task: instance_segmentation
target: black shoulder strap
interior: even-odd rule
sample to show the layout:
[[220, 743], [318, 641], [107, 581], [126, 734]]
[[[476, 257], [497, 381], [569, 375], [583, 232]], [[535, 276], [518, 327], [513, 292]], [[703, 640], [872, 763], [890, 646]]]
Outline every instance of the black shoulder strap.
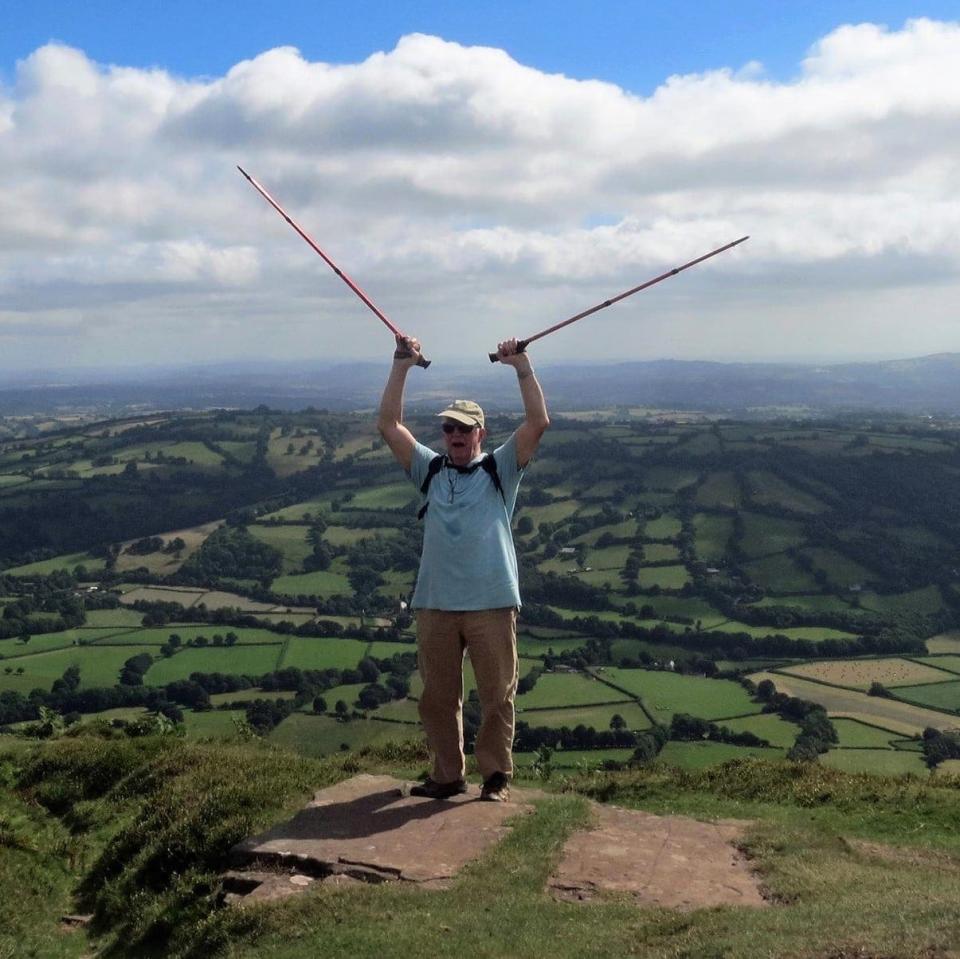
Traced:
[[[472, 473], [478, 468], [482, 468], [490, 477], [498, 493], [505, 502], [505, 496], [499, 476], [495, 458], [492, 454], [484, 454], [479, 463], [470, 468], [458, 468], [461, 472]], [[446, 454], [439, 454], [431, 459], [425, 478], [420, 488], [421, 495], [427, 498], [429, 488], [433, 479], [447, 463]], [[429, 506], [429, 498], [421, 507], [417, 515], [418, 520], [422, 520], [426, 513]]]
[[[421, 495], [425, 497], [428, 495], [428, 490], [431, 482], [443, 466], [445, 458], [445, 454], [438, 454], [430, 460], [425, 478], [420, 488]], [[429, 505], [429, 500], [427, 499], [420, 508], [417, 515], [417, 519], [422, 520], [426, 513]]]

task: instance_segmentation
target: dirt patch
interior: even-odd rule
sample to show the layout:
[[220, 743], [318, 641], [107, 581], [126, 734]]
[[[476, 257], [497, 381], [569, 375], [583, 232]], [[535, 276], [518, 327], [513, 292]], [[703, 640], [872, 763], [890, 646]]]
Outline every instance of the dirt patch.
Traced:
[[664, 816], [614, 807], [596, 806], [594, 828], [574, 835], [566, 845], [560, 865], [548, 882], [548, 890], [558, 899], [586, 902], [611, 894], [626, 896], [639, 903], [677, 909], [683, 911], [725, 905], [764, 907], [767, 903], [747, 862], [734, 845], [748, 824], [736, 821], [702, 822], [684, 817]]
[[231, 864], [240, 867], [295, 869], [300, 873], [321, 878], [343, 875], [370, 882], [409, 881], [432, 887], [444, 887], [467, 862], [477, 858], [506, 833], [508, 819], [533, 811], [531, 805], [521, 802], [506, 804], [479, 802], [479, 787], [472, 787], [466, 794], [443, 801], [408, 796], [408, 784], [386, 776], [361, 775], [321, 791], [291, 820], [235, 846], [231, 853]]
[[[507, 833], [512, 818], [532, 812], [532, 799], [545, 798], [543, 793], [514, 788], [514, 802], [506, 804], [479, 802], [479, 788], [471, 785], [467, 793], [442, 802], [409, 796], [409, 784], [387, 776], [360, 775], [317, 793], [312, 801], [292, 819], [235, 846], [231, 853], [232, 872], [224, 877], [225, 900], [234, 903], [281, 898], [313, 887], [317, 883], [407, 881], [428, 888], [445, 888], [465, 864], [479, 857]], [[739, 821], [703, 822], [683, 817], [662, 816], [614, 807], [593, 805], [594, 826], [570, 837], [557, 870], [548, 883], [548, 891], [557, 898], [585, 903], [609, 894], [629, 897], [638, 903], [687, 910], [724, 905], [765, 906], [757, 881], [735, 843], [748, 824]]]

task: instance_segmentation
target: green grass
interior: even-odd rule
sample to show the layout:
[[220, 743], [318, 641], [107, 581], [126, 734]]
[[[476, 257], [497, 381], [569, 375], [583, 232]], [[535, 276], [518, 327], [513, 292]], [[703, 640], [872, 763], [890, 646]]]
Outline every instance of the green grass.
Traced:
[[119, 607], [114, 609], [91, 610], [86, 613], [85, 625], [89, 627], [140, 627], [144, 615], [136, 610]]
[[799, 522], [782, 518], [742, 511], [740, 515], [744, 525], [744, 532], [741, 547], [747, 557], [752, 558], [783, 551], [790, 547], [801, 545], [805, 539], [802, 526]]
[[411, 482], [407, 481], [375, 486], [371, 488], [357, 491], [350, 503], [351, 507], [370, 509], [391, 509], [400, 508], [418, 499], [418, 492]]
[[686, 712], [710, 720], [761, 712], [761, 704], [752, 702], [746, 691], [737, 682], [702, 677], [681, 675], [670, 671], [662, 671], [609, 667], [597, 672], [598, 676], [635, 696], [639, 696], [657, 720], [667, 724], [675, 712]]
[[628, 729], [636, 731], [650, 728], [651, 723], [643, 709], [635, 703], [621, 702], [602, 706], [561, 708], [541, 710], [518, 710], [516, 717], [517, 721], [522, 721], [533, 727], [541, 726], [559, 729], [565, 726], [572, 729], [579, 725], [591, 727], [599, 731], [610, 730], [610, 722], [614, 715], [620, 715], [625, 721]]
[[[41, 652], [78, 646], [81, 642], [92, 643], [104, 637], [113, 635], [120, 631], [115, 627], [104, 627], [102, 628], [78, 628], [52, 633], [34, 634], [28, 643], [23, 643], [15, 638], [0, 640], [0, 656], [5, 660], [13, 660]], [[15, 662], [7, 665], [16, 665]]]
[[184, 712], [184, 725], [188, 737], [192, 739], [214, 738], [219, 739], [236, 739], [238, 734], [234, 719], [245, 719], [245, 714], [243, 710], [214, 710], [198, 712], [190, 710]]
[[705, 741], [703, 742], [668, 742], [657, 758], [659, 762], [685, 770], [702, 770], [728, 761], [749, 758], [768, 760], [783, 759], [784, 750], [773, 748], [740, 747], [728, 744]]
[[292, 573], [301, 571], [305, 560], [312, 554], [312, 547], [307, 541], [307, 526], [269, 526], [253, 524], [248, 527], [248, 531], [257, 539], [279, 550], [283, 556], [283, 573]]
[[866, 580], [872, 578], [871, 572], [863, 566], [853, 561], [833, 550], [818, 548], [809, 548], [802, 551], [812, 562], [815, 570], [822, 570], [827, 576], [831, 583], [844, 588], [862, 584]]
[[741, 504], [741, 497], [739, 485], [732, 473], [724, 471], [710, 473], [697, 492], [695, 501], [702, 506], [736, 508]]
[[[605, 762], [610, 761], [622, 763], [628, 761], [635, 751], [632, 748], [585, 750], [570, 750], [554, 749], [549, 761], [553, 769], [564, 770], [572, 770], [595, 767]], [[514, 752], [514, 766], [520, 776], [524, 767], [529, 767], [534, 763], [535, 753]]]
[[[26, 694], [36, 687], [49, 690], [54, 680], [60, 678], [68, 667], [76, 666], [80, 667], [80, 688], [112, 686], [118, 683], [120, 671], [126, 660], [137, 654], [156, 652], [146, 645], [131, 647], [74, 647], [42, 653], [17, 660], [6, 660], [0, 670], [0, 689], [12, 689]], [[24, 667], [23, 675], [5, 674], [6, 666]]]
[[648, 563], [659, 563], [663, 562], [674, 563], [679, 562], [680, 558], [679, 550], [673, 544], [651, 543], [646, 543], [643, 548], [644, 558], [643, 562]]
[[335, 546], [345, 545], [350, 546], [362, 540], [367, 540], [377, 537], [396, 536], [398, 531], [392, 527], [351, 528], [335, 525], [329, 525], [323, 535], [326, 541]]
[[816, 514], [824, 511], [827, 507], [818, 499], [788, 484], [772, 473], [764, 471], [750, 471], [747, 478], [753, 492], [753, 498], [759, 503], [765, 505], [776, 505], [800, 513]]
[[551, 649], [556, 654], [582, 648], [586, 645], [588, 637], [577, 639], [537, 639], [520, 633], [517, 642], [519, 656], [526, 657], [543, 658]]
[[697, 474], [692, 471], [663, 466], [646, 467], [642, 473], [643, 482], [649, 489], [658, 490], [666, 490], [674, 492], [684, 487], [692, 485], [697, 479]]
[[895, 613], [908, 613], [931, 614], [938, 612], [943, 606], [943, 600], [939, 590], [936, 586], [930, 586], [925, 588], [898, 594], [881, 595], [868, 591], [864, 591], [859, 594], [860, 603], [863, 608], [884, 614]]
[[46, 575], [59, 571], [72, 571], [77, 565], [83, 565], [90, 573], [98, 573], [103, 571], [105, 563], [103, 559], [95, 557], [86, 552], [78, 552], [24, 565], [9, 568], [3, 571], [8, 575], [19, 576]]
[[897, 697], [908, 701], [918, 703], [923, 706], [944, 710], [960, 711], [960, 680], [929, 684], [899, 687], [896, 691]]
[[787, 554], [775, 554], [756, 561], [744, 564], [744, 570], [753, 582], [773, 592], [816, 592], [818, 587], [813, 575], [799, 568]]
[[517, 697], [516, 704], [518, 709], [525, 709], [551, 707], [566, 707], [620, 701], [627, 697], [592, 678], [579, 673], [548, 673], [540, 676], [532, 691]]
[[[390, 746], [319, 762], [255, 743], [198, 745], [171, 738], [122, 739], [63, 740], [10, 756], [20, 793], [0, 793], [1, 810], [34, 817], [17, 832], [44, 843], [27, 857], [0, 843], [0, 876], [16, 891], [0, 925], [16, 954], [71, 958], [94, 951], [121, 959], [163, 954], [171, 959], [228, 955], [233, 959], [304, 959], [318, 955], [347, 955], [362, 959], [391, 955], [541, 959], [547, 943], [555, 959], [641, 955], [646, 959], [880, 956], [894, 958], [946, 955], [960, 945], [960, 838], [956, 830], [957, 782], [949, 777], [910, 779], [850, 775], [822, 766], [751, 760], [715, 763], [720, 755], [747, 753], [721, 744], [669, 744], [662, 763], [625, 772], [556, 773], [563, 795], [548, 792], [531, 814], [515, 819], [506, 837], [460, 875], [449, 889], [426, 890], [403, 883], [334, 887], [318, 884], [304, 896], [256, 909], [217, 909], [218, 879], [233, 844], [287, 818], [319, 788], [360, 772], [415, 775], [426, 767], [422, 749]], [[619, 897], [601, 897], [588, 906], [555, 901], [543, 892], [568, 835], [591, 821], [584, 796], [659, 813], [752, 821], [740, 845], [775, 907], [764, 909], [719, 908], [681, 913], [638, 905]], [[79, 906], [96, 914], [101, 940], [65, 935], [56, 928], [59, 916]], [[77, 859], [74, 876], [63, 869], [65, 831], [43, 808], [65, 815], [75, 841], [90, 853]], [[316, 749], [325, 721], [298, 715], [304, 746]], [[362, 724], [334, 724], [329, 739], [335, 749]], [[83, 898], [74, 906], [67, 893], [79, 882]]]
[[223, 636], [232, 632], [238, 637], [237, 645], [261, 644], [273, 644], [279, 648], [285, 641], [285, 636], [265, 629], [250, 627], [235, 627], [227, 625], [211, 624], [196, 625], [172, 623], [163, 627], [142, 628], [129, 631], [114, 631], [108, 636], [98, 641], [97, 645], [102, 646], [133, 643], [160, 646], [165, 645], [171, 635], [179, 635], [184, 645], [190, 640], [203, 636], [212, 643], [215, 635]]
[[939, 656], [922, 657], [918, 661], [931, 666], [960, 674], [960, 655], [937, 655]]
[[768, 741], [772, 746], [786, 748], [792, 746], [799, 732], [799, 728], [796, 724], [788, 722], [775, 714], [761, 714], [753, 716], [724, 720], [720, 723], [736, 732], [750, 732]]
[[[685, 567], [681, 565], [673, 566], [651, 567], [641, 567], [638, 576], [638, 582], [641, 588], [648, 589], [655, 586], [664, 589], [680, 590], [690, 579], [689, 574]], [[652, 602], [656, 603], [657, 598]]]
[[876, 775], [899, 775], [910, 773], [920, 776], [927, 776], [928, 772], [922, 758], [918, 753], [891, 749], [833, 749], [821, 756], [819, 762], [825, 766], [846, 772], [857, 773], [870, 773]]
[[269, 738], [272, 744], [292, 750], [301, 755], [315, 758], [327, 756], [341, 752], [343, 743], [353, 750], [379, 743], [405, 741], [409, 739], [421, 740], [423, 736], [418, 729], [394, 723], [379, 722], [373, 719], [342, 722], [327, 716], [317, 716], [305, 713], [294, 713], [274, 729]]
[[900, 738], [900, 734], [872, 726], [855, 720], [839, 718], [834, 718], [832, 722], [838, 734], [838, 743], [840, 747], [854, 748], [887, 749], [891, 748], [891, 741]]
[[366, 654], [368, 644], [360, 640], [304, 637], [290, 637], [288, 649], [283, 661], [283, 666], [318, 670], [330, 668], [344, 669], [356, 667], [359, 662]]
[[732, 535], [733, 529], [733, 518], [729, 516], [721, 516], [699, 513], [694, 515], [693, 521], [695, 541], [695, 549], [697, 556], [701, 561], [710, 563], [719, 561], [724, 557], [727, 551], [727, 545]]
[[351, 596], [353, 592], [346, 574], [345, 568], [335, 560], [330, 569], [301, 574], [280, 576], [273, 580], [271, 589], [276, 593], [293, 596], [302, 595], [328, 596], [337, 595]]
[[157, 659], [148, 671], [144, 679], [145, 684], [151, 686], [161, 686], [173, 681], [187, 679], [192, 672], [210, 673], [217, 672], [236, 675], [259, 676], [277, 669], [281, 649], [280, 645], [258, 646], [237, 646], [231, 647], [212, 647], [183, 649], [170, 657]]

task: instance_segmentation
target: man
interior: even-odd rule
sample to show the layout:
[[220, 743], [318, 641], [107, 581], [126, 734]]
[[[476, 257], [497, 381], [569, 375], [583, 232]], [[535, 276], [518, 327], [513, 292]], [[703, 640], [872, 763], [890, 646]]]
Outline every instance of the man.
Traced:
[[543, 394], [527, 356], [512, 338], [498, 345], [499, 362], [516, 370], [524, 411], [524, 421], [506, 442], [491, 454], [481, 454], [486, 432], [483, 410], [473, 401], [456, 400], [439, 414], [443, 455], [418, 442], [403, 422], [403, 393], [407, 374], [420, 358], [419, 340], [398, 337], [393, 364], [381, 401], [377, 427], [391, 451], [425, 498], [424, 541], [418, 578], [411, 605], [416, 612], [419, 667], [424, 688], [418, 708], [434, 762], [430, 777], [410, 793], [440, 800], [465, 792], [462, 715], [464, 651], [469, 653], [476, 679], [482, 717], [474, 752], [483, 781], [481, 800], [507, 801], [513, 768], [514, 703], [517, 681], [516, 616], [520, 603], [516, 556], [510, 525], [521, 477], [549, 423]]

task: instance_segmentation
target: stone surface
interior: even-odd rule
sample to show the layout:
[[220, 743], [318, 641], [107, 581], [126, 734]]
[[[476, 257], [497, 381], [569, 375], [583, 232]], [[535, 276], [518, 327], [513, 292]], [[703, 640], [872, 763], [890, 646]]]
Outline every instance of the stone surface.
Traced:
[[604, 893], [626, 895], [641, 903], [685, 910], [723, 905], [766, 906], [749, 866], [733, 844], [747, 824], [732, 821], [708, 823], [682, 817], [665, 817], [616, 807], [594, 806], [595, 827], [570, 837], [557, 870], [547, 883], [554, 897], [574, 901], [589, 901]]
[[479, 787], [471, 786], [467, 794], [440, 801], [408, 796], [408, 784], [387, 776], [360, 775], [317, 793], [312, 801], [292, 819], [235, 846], [231, 853], [231, 865], [293, 869], [317, 877], [344, 875], [371, 882], [399, 880], [440, 887], [448, 883], [465, 864], [478, 857], [505, 834], [509, 818], [532, 811], [531, 805], [518, 801], [507, 804], [479, 802]]

